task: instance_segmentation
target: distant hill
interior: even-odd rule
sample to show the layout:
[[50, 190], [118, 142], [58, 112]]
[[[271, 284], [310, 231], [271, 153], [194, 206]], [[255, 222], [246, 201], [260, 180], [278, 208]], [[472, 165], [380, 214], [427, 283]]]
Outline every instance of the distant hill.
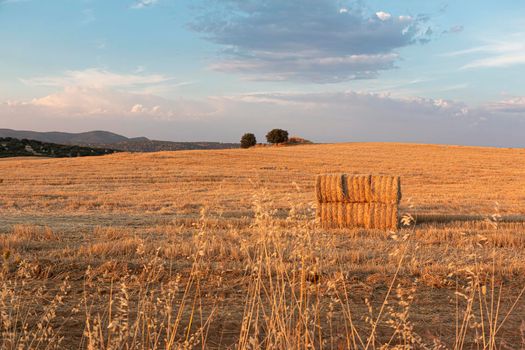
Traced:
[[75, 145], [87, 147], [106, 148], [117, 150], [132, 152], [149, 152], [164, 151], [187, 150], [222, 149], [238, 148], [240, 144], [232, 143], [206, 142], [176, 142], [152, 140], [145, 137], [129, 138], [121, 135], [106, 131], [92, 131], [80, 133], [50, 132], [23, 131], [8, 129], [0, 129], [0, 137], [9, 137], [19, 139], [29, 139], [43, 142], [70, 145]]
[[0, 137], [0, 158], [24, 156], [32, 156], [55, 157], [59, 158], [68, 157], [96, 156], [109, 154], [117, 152], [116, 150], [99, 148], [84, 147], [73, 145], [64, 145], [53, 143], [40, 142], [40, 141], [24, 139], [17, 139], [9, 137], [4, 138]]
[[208, 142], [173, 142], [167, 141], [147, 140], [142, 140], [131, 139], [126, 141], [108, 144], [84, 144], [88, 146], [106, 147], [123, 151], [132, 152], [150, 152], [167, 151], [190, 150], [224, 149], [240, 148], [240, 144], [230, 143]]
[[0, 137], [10, 137], [20, 139], [30, 139], [45, 142], [61, 144], [105, 144], [120, 142], [129, 140], [127, 137], [106, 131], [92, 131], [80, 133], [52, 132], [21, 131], [9, 129], [0, 129]]

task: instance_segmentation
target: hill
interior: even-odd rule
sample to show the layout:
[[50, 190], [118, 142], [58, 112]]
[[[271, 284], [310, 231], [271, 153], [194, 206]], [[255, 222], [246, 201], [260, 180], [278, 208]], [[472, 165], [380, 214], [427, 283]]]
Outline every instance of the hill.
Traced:
[[31, 156], [50, 157], [61, 158], [68, 157], [96, 156], [110, 154], [117, 151], [111, 149], [84, 147], [58, 144], [25, 139], [21, 140], [9, 137], [3, 138], [0, 137], [0, 158], [9, 157]]
[[208, 142], [176, 142], [166, 141], [150, 140], [146, 138], [137, 138], [135, 139], [131, 139], [114, 143], [98, 143], [82, 144], [86, 146], [101, 147], [105, 147], [128, 152], [149, 152], [170, 151], [193, 150], [231, 149], [240, 148], [240, 144], [230, 143]]
[[238, 148], [240, 144], [231, 143], [209, 142], [177, 142], [153, 140], [143, 137], [130, 138], [114, 133], [106, 131], [92, 131], [80, 133], [23, 131], [8, 129], [0, 129], [0, 137], [9, 137], [19, 139], [29, 139], [43, 142], [70, 145], [74, 145], [87, 147], [106, 148], [130, 152], [150, 152], [165, 151], [211, 149], [221, 149]]
[[0, 129], [0, 137], [9, 137], [19, 139], [28, 139], [51, 143], [62, 144], [74, 144], [78, 145], [101, 144], [110, 144], [130, 140], [129, 138], [111, 132], [103, 131], [92, 131], [80, 133], [54, 132], [46, 132], [26, 131], [7, 129]]
[[[140, 342], [145, 328], [148, 332], [146, 339], [169, 339], [165, 329], [181, 324], [172, 334], [182, 344], [194, 332], [204, 329], [205, 337], [197, 347], [213, 349], [250, 348], [238, 345], [240, 336], [248, 333], [259, 349], [258, 339], [280, 336], [296, 339], [318, 338], [328, 346], [300, 346], [313, 349], [331, 348], [338, 349], [363, 349], [367, 346], [351, 346], [353, 337], [374, 340], [377, 350], [383, 344], [407, 344], [395, 337], [400, 326], [404, 335], [419, 341], [412, 348], [478, 349], [482, 314], [487, 330], [497, 324], [497, 343], [521, 344], [525, 304], [523, 300], [525, 281], [525, 206], [525, 150], [409, 144], [351, 143], [284, 147], [264, 147], [249, 149], [142, 153], [119, 153], [107, 156], [69, 159], [4, 159], [0, 161], [0, 248], [6, 313], [20, 304], [20, 329], [25, 329], [24, 320], [28, 319], [28, 333], [38, 333], [37, 323], [49, 314], [54, 318], [49, 322], [65, 349], [86, 347], [86, 330], [99, 329], [103, 337], [113, 330], [112, 339], [137, 334]], [[418, 222], [395, 233], [370, 230], [326, 230], [315, 225], [315, 174], [333, 172], [388, 174], [401, 175], [403, 197], [399, 214], [410, 213]], [[34, 306], [50, 306], [64, 286], [64, 302], [54, 309]], [[492, 305], [500, 311], [498, 321], [490, 321]], [[300, 348], [284, 341], [274, 349]], [[377, 321], [377, 333], [371, 331], [370, 318]], [[152, 348], [149, 342], [132, 348]], [[456, 345], [458, 332], [465, 346]]]

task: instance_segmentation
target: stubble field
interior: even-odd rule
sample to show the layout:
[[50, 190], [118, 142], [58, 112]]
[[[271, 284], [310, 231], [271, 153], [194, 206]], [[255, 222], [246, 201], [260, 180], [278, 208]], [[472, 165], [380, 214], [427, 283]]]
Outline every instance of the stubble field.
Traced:
[[[525, 179], [525, 150], [422, 145], [369, 143], [361, 144], [314, 145], [236, 150], [166, 152], [66, 159], [8, 159], [0, 160], [0, 249], [2, 253], [0, 303], [0, 346], [6, 349], [66, 348], [121, 349], [236, 348], [241, 349], [375, 349], [384, 348], [519, 349], [525, 346]], [[413, 223], [397, 232], [354, 230], [321, 230], [315, 222], [314, 174], [334, 172], [401, 175], [403, 197], [399, 212]]]

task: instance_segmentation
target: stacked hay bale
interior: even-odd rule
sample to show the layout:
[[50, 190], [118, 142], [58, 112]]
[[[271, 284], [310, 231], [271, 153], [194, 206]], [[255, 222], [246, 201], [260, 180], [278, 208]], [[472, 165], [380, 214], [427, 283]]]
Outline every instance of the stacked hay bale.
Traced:
[[323, 174], [316, 177], [316, 192], [318, 205], [317, 214], [323, 227], [328, 228], [350, 228], [359, 227], [368, 229], [397, 230], [398, 224], [398, 205], [401, 198], [400, 178], [396, 176], [374, 175]]

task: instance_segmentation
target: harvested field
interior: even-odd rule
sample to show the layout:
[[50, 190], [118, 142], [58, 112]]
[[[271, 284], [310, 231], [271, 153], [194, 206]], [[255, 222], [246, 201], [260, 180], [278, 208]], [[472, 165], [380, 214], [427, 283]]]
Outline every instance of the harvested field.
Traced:
[[[98, 349], [191, 348], [288, 349], [292, 348], [361, 349], [405, 347], [422, 348], [517, 348], [524, 346], [525, 300], [522, 295], [525, 282], [525, 150], [402, 144], [357, 143], [232, 150], [167, 152], [144, 154], [119, 154], [90, 158], [64, 159], [3, 159], [0, 166], [0, 244], [2, 267], [0, 274], [1, 347], [6, 349], [85, 348]], [[398, 214], [415, 223], [396, 232], [321, 228], [315, 223], [316, 173], [395, 174], [402, 178], [403, 195]], [[359, 220], [360, 208], [328, 208], [325, 215], [336, 215], [339, 220]], [[333, 198], [342, 198], [338, 185], [329, 183]]]

